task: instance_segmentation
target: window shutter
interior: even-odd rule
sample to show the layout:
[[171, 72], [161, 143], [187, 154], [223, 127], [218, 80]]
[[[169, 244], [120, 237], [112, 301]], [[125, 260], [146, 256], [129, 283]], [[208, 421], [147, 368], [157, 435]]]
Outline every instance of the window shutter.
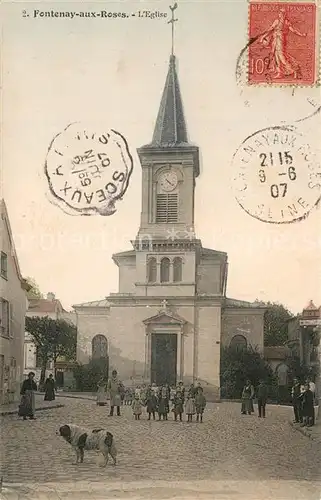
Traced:
[[157, 194], [156, 213], [156, 222], [163, 223], [172, 223], [177, 222], [178, 218], [178, 196], [176, 193], [172, 194]]
[[14, 328], [13, 311], [13, 305], [9, 303], [8, 304], [8, 308], [9, 321], [8, 323], [9, 335], [12, 339], [14, 336]]

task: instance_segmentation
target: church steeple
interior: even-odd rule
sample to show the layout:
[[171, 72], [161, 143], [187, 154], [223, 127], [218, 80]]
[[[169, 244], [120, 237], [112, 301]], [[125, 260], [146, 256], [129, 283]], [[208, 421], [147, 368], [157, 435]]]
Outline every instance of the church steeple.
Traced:
[[199, 173], [199, 148], [188, 141], [186, 126], [181, 95], [176, 68], [176, 59], [174, 53], [174, 23], [178, 20], [173, 17], [178, 4], [176, 2], [171, 8], [172, 16], [169, 22], [172, 26], [172, 48], [169, 63], [169, 68], [157, 117], [152, 141], [137, 150], [142, 169], [142, 202], [141, 221], [137, 239], [139, 243], [145, 238], [168, 243], [168, 239], [175, 229], [181, 235], [193, 233], [194, 221], [195, 180]]
[[157, 117], [152, 142], [150, 145], [164, 147], [188, 144], [187, 132], [179, 83], [176, 68], [176, 59], [174, 53], [170, 57], [169, 67], [165, 85]]

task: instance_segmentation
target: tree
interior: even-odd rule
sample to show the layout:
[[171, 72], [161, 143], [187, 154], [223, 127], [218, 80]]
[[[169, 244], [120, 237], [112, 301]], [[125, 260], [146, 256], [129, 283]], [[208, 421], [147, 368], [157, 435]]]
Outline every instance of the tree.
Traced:
[[43, 295], [40, 290], [38, 285], [34, 279], [30, 277], [26, 277], [25, 280], [29, 285], [31, 287], [29, 291], [27, 293], [27, 297], [31, 299], [33, 298], [37, 298], [39, 299], [43, 298]]
[[44, 383], [46, 368], [49, 361], [53, 361], [56, 362], [58, 357], [64, 356], [67, 361], [75, 360], [76, 354], [77, 332], [75, 325], [62, 319], [52, 319], [47, 316], [43, 317], [39, 317], [35, 316], [31, 317], [26, 316], [26, 326], [25, 328], [32, 338], [41, 361], [41, 369], [40, 386]]
[[220, 383], [223, 397], [232, 398], [240, 398], [245, 383], [248, 378], [254, 386], [258, 385], [260, 379], [264, 379], [273, 391], [276, 384], [275, 377], [269, 364], [265, 361], [260, 352], [251, 347], [245, 348], [237, 348], [231, 346], [227, 347], [223, 347], [221, 351], [220, 374], [221, 379]]
[[84, 365], [77, 363], [74, 368], [73, 372], [76, 383], [77, 390], [82, 391], [96, 391], [99, 380], [104, 377], [106, 381], [108, 380], [109, 364], [109, 358], [101, 358], [99, 359], [93, 359], [89, 361], [89, 363]]
[[268, 302], [264, 303], [257, 300], [256, 302], [260, 305], [264, 305], [267, 309], [264, 318], [264, 346], [278, 346], [285, 345], [288, 339], [288, 321], [293, 315], [286, 307], [281, 304]]

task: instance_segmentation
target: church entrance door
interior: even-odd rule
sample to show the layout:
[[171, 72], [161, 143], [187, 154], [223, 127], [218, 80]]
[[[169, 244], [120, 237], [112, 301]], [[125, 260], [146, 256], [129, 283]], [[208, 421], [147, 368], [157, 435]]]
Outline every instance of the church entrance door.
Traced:
[[173, 334], [159, 333], [161, 334], [152, 333], [151, 354], [151, 383], [155, 382], [159, 386], [163, 384], [176, 385], [177, 365], [177, 334]]

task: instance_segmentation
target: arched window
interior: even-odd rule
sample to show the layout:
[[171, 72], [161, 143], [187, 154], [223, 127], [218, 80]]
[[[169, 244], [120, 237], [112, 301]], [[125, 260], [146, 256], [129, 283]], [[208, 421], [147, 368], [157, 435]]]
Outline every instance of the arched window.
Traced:
[[92, 358], [95, 359], [107, 358], [108, 356], [108, 343], [106, 337], [100, 334], [95, 336], [92, 340]]
[[170, 261], [168, 258], [164, 258], [161, 260], [160, 273], [160, 281], [163, 282], [169, 282]]
[[147, 276], [148, 282], [155, 283], [157, 279], [157, 262], [155, 258], [151, 258], [148, 260], [147, 269]]
[[281, 386], [286, 386], [288, 381], [288, 367], [286, 364], [282, 363], [278, 365], [276, 369], [276, 373], [278, 380], [278, 385]]
[[246, 349], [247, 347], [247, 341], [245, 337], [241, 335], [236, 335], [231, 339], [230, 346], [236, 349], [237, 350]]
[[173, 281], [176, 282], [181, 282], [182, 280], [182, 259], [178, 257], [176, 257], [173, 262]]

